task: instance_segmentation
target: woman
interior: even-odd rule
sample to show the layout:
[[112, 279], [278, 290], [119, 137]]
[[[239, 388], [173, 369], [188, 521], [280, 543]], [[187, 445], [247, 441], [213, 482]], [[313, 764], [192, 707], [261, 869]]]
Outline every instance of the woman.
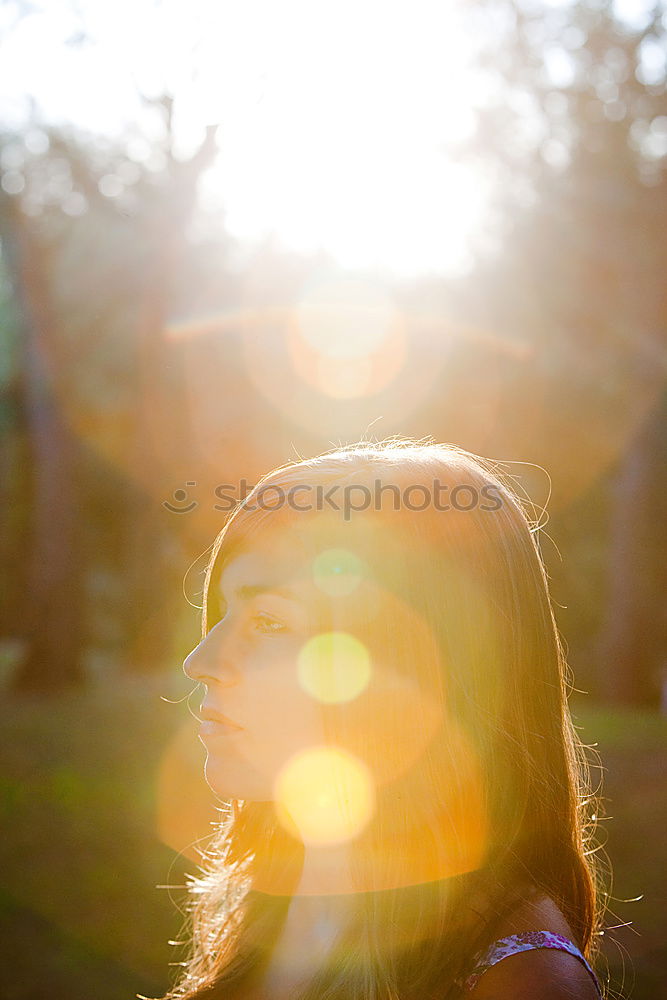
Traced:
[[242, 997], [251, 1000], [498, 998], [594, 999], [602, 994], [590, 965], [602, 920], [598, 877], [589, 845], [595, 806], [589, 793], [587, 765], [567, 708], [566, 667], [535, 532], [517, 495], [493, 463], [454, 446], [392, 438], [382, 443], [364, 442], [284, 466], [267, 475], [237, 508], [215, 541], [205, 583], [201, 642], [184, 663], [186, 675], [203, 685], [200, 737], [207, 750], [206, 780], [229, 809], [208, 852], [203, 877], [192, 880], [191, 954], [169, 998]]

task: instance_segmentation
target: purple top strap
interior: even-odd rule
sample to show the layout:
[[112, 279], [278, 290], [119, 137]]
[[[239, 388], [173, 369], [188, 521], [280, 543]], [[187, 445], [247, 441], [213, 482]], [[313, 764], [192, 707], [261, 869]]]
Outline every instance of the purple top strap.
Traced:
[[602, 999], [602, 991], [595, 973], [579, 949], [568, 939], [561, 935], [548, 931], [529, 931], [508, 936], [494, 942], [483, 952], [477, 954], [473, 961], [473, 970], [463, 983], [464, 992], [471, 991], [485, 971], [503, 959], [513, 954], [529, 950], [546, 948], [568, 952], [580, 960], [584, 965], [592, 978], [598, 994]]

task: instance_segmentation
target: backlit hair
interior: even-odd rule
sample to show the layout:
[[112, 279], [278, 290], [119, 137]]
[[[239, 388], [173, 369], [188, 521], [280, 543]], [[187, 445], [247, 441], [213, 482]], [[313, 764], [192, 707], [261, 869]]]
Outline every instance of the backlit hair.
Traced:
[[[351, 846], [357, 858], [375, 858], [373, 885], [358, 885], [354, 922], [335, 945], [330, 962], [294, 1000], [404, 1000], [454, 996], [475, 952], [490, 942], [505, 913], [534, 893], [546, 893], [561, 909], [584, 956], [594, 961], [603, 914], [600, 863], [591, 847], [598, 804], [591, 791], [588, 761], [569, 714], [570, 675], [552, 608], [536, 523], [500, 465], [449, 444], [395, 438], [341, 447], [311, 459], [292, 462], [269, 473], [238, 506], [215, 541], [206, 576], [202, 622], [203, 638], [218, 620], [212, 584], [235, 553], [258, 546], [273, 533], [290, 532], [303, 554], [343, 548], [356, 554], [386, 607], [404, 609], [395, 615], [368, 608], [366, 621], [398, 670], [415, 677], [424, 695], [441, 706], [444, 722], [406, 773], [380, 790], [373, 819]], [[304, 846], [277, 822], [273, 803], [234, 800], [227, 804], [199, 876], [190, 880], [189, 954], [180, 979], [163, 1000], [241, 997], [268, 960], [301, 872]], [[346, 515], [327, 508], [306, 513], [289, 507], [250, 510], [262, 490], [305, 487], [363, 486], [373, 494], [376, 481], [399, 488], [384, 491], [380, 505]], [[436, 480], [446, 488], [444, 498], [463, 483], [461, 502], [447, 511], [421, 502]], [[328, 733], [345, 735], [345, 708], [322, 707]]]

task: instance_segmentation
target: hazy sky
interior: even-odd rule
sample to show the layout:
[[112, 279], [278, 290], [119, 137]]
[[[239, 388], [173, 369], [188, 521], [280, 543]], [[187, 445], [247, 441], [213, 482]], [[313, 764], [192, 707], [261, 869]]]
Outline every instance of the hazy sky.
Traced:
[[[34, 0], [20, 19], [15, 2], [0, 4], [0, 119], [12, 128], [26, 121], [31, 94], [44, 121], [73, 123], [106, 137], [136, 131], [131, 155], [143, 156], [141, 138], [155, 128], [137, 94], [175, 93], [178, 146], [184, 156], [199, 141], [205, 124], [220, 123], [218, 160], [205, 179], [206, 203], [224, 207], [226, 229], [242, 240], [255, 240], [272, 230], [285, 245], [306, 250], [324, 246], [348, 266], [379, 265], [400, 273], [465, 270], [470, 258], [467, 241], [483, 223], [491, 177], [453, 162], [446, 147], [471, 133], [474, 105], [487, 101], [494, 81], [471, 73], [468, 67], [477, 35], [467, 32], [448, 0], [330, 0], [194, 0], [158, 3], [151, 0]], [[651, 5], [640, 0], [617, 0], [618, 13], [638, 25]], [[553, 52], [548, 69], [557, 84], [568, 65]]]

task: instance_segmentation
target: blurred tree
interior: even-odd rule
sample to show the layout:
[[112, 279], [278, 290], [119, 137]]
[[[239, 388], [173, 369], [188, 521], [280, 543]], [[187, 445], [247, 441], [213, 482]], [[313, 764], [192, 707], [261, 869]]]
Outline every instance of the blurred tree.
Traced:
[[80, 523], [75, 466], [76, 447], [59, 402], [62, 392], [60, 377], [65, 368], [58, 352], [61, 341], [50, 289], [50, 249], [23, 212], [18, 199], [3, 196], [0, 205], [2, 244], [17, 301], [21, 307], [23, 407], [30, 451], [32, 483], [30, 499], [31, 519], [27, 575], [28, 589], [23, 601], [24, 619], [17, 623], [27, 641], [27, 652], [12, 682], [19, 691], [53, 691], [83, 681]]
[[130, 557], [129, 580], [132, 606], [131, 621], [132, 654], [126, 668], [133, 670], [164, 669], [168, 645], [170, 615], [164, 615], [179, 592], [178, 580], [163, 557], [163, 538], [159, 501], [164, 495], [165, 472], [176, 457], [185, 455], [191, 440], [188, 403], [182, 380], [182, 369], [175, 365], [165, 337], [167, 323], [184, 292], [183, 276], [187, 269], [189, 227], [196, 204], [199, 177], [216, 155], [216, 126], [209, 127], [200, 146], [186, 159], [176, 158], [172, 98], [164, 96], [151, 104], [161, 111], [164, 123], [164, 139], [161, 145], [164, 166], [154, 190], [143, 200], [141, 214], [142, 242], [148, 250], [136, 334], [136, 428], [133, 448], [135, 460], [130, 465], [132, 483], [143, 486], [141, 498], [130, 514], [127, 551]]
[[649, 416], [631, 443], [619, 466], [613, 482], [613, 516], [610, 547], [608, 596], [599, 641], [599, 652], [603, 691], [612, 700], [632, 704], [648, 704], [656, 701], [667, 672], [667, 619], [665, 599], [667, 592], [667, 555], [664, 538], [667, 521], [667, 393], [663, 393], [659, 406]]
[[0, 562], [5, 568], [5, 583], [0, 592], [0, 636], [19, 636], [24, 608], [24, 597], [28, 589], [26, 579], [26, 560], [28, 529], [29, 495], [27, 447], [22, 407], [22, 367], [19, 360], [19, 347], [17, 305], [11, 280], [7, 267], [7, 252], [3, 247], [0, 227], [0, 506], [4, 514], [0, 522]]
[[[539, 421], [542, 438], [549, 441], [552, 467], [570, 468], [573, 447], [577, 462], [604, 476], [614, 471], [610, 545], [606, 525], [599, 525], [600, 548], [609, 550], [607, 604], [600, 609], [600, 636], [589, 648], [597, 651], [597, 690], [610, 698], [637, 703], [658, 702], [658, 675], [667, 655], [663, 608], [667, 539], [664, 530], [665, 415], [662, 404], [667, 368], [667, 297], [665, 293], [667, 196], [667, 14], [662, 3], [635, 11], [633, 22], [620, 22], [613, 5], [592, 0], [564, 5], [488, 0], [472, 11], [489, 39], [479, 62], [489, 84], [487, 100], [479, 109], [477, 135], [461, 154], [481, 157], [498, 171], [497, 229], [491, 255], [473, 277], [492, 289], [488, 299], [489, 321], [516, 331], [535, 347], [545, 386]], [[569, 560], [576, 570], [576, 553]]]
[[[34, 153], [20, 136], [6, 134], [2, 143], [3, 161], [2, 231], [6, 262], [20, 309], [20, 368], [15, 380], [28, 433], [34, 484], [30, 508], [35, 527], [30, 536], [28, 599], [22, 602], [28, 622], [13, 621], [12, 630], [36, 636], [15, 681], [21, 689], [51, 690], [81, 679], [81, 659], [87, 643], [97, 639], [86, 632], [96, 608], [86, 608], [87, 592], [107, 565], [123, 579], [123, 592], [116, 606], [128, 670], [165, 666], [183, 568], [170, 549], [161, 502], [190, 444], [188, 409], [175, 346], [164, 335], [168, 317], [193, 293], [188, 265], [191, 218], [196, 202], [198, 177], [215, 153], [215, 128], [209, 128], [199, 149], [186, 160], [173, 153], [171, 97], [147, 103], [163, 123], [163, 139], [155, 141], [149, 166], [138, 166], [119, 143], [101, 143], [68, 130], [33, 126], [26, 134]], [[19, 501], [19, 462], [13, 466], [13, 496]], [[10, 574], [9, 589], [18, 598], [20, 573]], [[66, 644], [49, 618], [60, 623], [68, 639]], [[59, 584], [43, 573], [44, 561]], [[68, 614], [59, 608], [58, 599], [67, 604]], [[46, 529], [53, 533], [46, 548]]]

